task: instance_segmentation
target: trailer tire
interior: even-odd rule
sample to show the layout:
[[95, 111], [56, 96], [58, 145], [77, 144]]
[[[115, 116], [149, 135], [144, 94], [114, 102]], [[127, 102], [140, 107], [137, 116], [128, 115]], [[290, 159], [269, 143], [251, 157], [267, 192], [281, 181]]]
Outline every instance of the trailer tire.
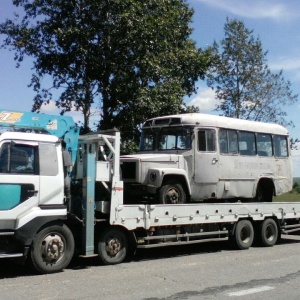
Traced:
[[260, 234], [259, 236], [261, 245], [267, 247], [271, 247], [275, 245], [277, 241], [278, 237], [278, 227], [276, 223], [273, 219], [269, 218], [263, 221], [260, 227]]
[[128, 239], [126, 233], [122, 229], [109, 227], [104, 230], [99, 239], [98, 246], [98, 252], [101, 263], [105, 265], [119, 264], [124, 260], [127, 255], [128, 249]]
[[161, 187], [159, 191], [159, 203], [162, 204], [182, 204], [186, 202], [186, 193], [184, 189], [181, 184], [176, 181], [172, 182], [168, 182]]
[[235, 243], [238, 249], [243, 250], [245, 250], [251, 247], [252, 244], [254, 239], [254, 229], [252, 223], [248, 220], [241, 220], [237, 223], [234, 234], [235, 242]]
[[29, 258], [29, 262], [35, 271], [41, 274], [48, 274], [57, 272], [61, 271], [68, 266], [73, 256], [74, 252], [75, 245], [73, 235], [69, 228], [65, 224], [59, 225], [57, 224], [46, 227], [39, 231], [34, 238], [31, 246], [31, 250]]

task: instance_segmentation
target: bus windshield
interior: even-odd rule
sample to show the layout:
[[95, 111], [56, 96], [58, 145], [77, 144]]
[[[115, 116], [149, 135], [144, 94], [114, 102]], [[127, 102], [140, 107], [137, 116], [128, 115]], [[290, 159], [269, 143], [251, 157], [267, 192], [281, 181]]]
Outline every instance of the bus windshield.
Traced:
[[186, 150], [191, 148], [191, 138], [192, 128], [188, 127], [183, 127], [173, 127], [149, 128], [143, 129], [141, 139], [140, 147], [140, 151], [145, 151], [166, 150]]

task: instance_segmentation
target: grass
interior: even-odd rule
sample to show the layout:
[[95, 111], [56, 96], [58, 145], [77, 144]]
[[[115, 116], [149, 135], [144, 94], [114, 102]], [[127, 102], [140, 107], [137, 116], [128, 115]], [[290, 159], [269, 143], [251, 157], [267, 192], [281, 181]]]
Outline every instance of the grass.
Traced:
[[300, 202], [300, 194], [292, 191], [292, 192], [287, 193], [280, 196], [274, 197], [273, 198], [273, 202]]
[[286, 193], [280, 196], [274, 197], [273, 198], [273, 202], [300, 202], [300, 192], [299, 194], [300, 178], [298, 177], [294, 177], [293, 179], [294, 185], [296, 184], [299, 186], [294, 188], [291, 192]]

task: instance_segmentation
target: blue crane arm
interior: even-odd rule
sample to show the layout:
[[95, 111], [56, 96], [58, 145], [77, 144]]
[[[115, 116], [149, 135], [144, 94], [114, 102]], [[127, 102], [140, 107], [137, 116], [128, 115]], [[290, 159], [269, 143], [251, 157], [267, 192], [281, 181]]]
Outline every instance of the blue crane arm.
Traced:
[[7, 110], [0, 109], [0, 126], [8, 127], [16, 129], [40, 130], [44, 130], [53, 135], [59, 138], [64, 140], [66, 144], [66, 149], [70, 152], [72, 159], [72, 163], [74, 164], [76, 159], [79, 133], [79, 129], [74, 121], [72, 117], [51, 115], [37, 113], [27, 112], [21, 112], [17, 111]]

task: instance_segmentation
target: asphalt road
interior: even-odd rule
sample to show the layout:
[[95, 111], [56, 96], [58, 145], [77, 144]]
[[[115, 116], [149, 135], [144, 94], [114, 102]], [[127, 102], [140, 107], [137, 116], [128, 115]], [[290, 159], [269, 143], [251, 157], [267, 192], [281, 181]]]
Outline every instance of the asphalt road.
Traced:
[[300, 237], [292, 236], [283, 239], [280, 243], [271, 248], [253, 247], [245, 251], [233, 250], [227, 242], [189, 246], [147, 250], [139, 251], [133, 259], [129, 262], [114, 266], [100, 266], [96, 259], [75, 260], [64, 272], [48, 275], [34, 275], [26, 268], [14, 263], [2, 260], [0, 262], [0, 299], [10, 300], [27, 299], [106, 299], [155, 300], [166, 299], [170, 300], [185, 299], [191, 300], [202, 299], [241, 299], [246, 300], [254, 299], [293, 300], [300, 299]]

